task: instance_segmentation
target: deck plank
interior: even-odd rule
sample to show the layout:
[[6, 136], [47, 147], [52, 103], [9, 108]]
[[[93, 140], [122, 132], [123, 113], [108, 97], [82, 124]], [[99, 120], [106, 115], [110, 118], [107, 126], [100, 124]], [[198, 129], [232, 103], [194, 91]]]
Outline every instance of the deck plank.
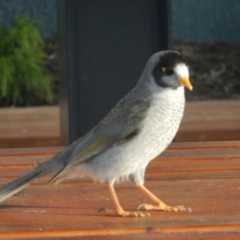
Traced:
[[206, 141], [217, 141], [236, 140], [240, 140], [240, 101], [236, 100], [221, 101], [220, 100], [216, 101], [189, 102], [186, 104], [186, 108], [183, 120], [177, 133], [175, 141], [179, 142]]
[[[239, 239], [240, 235], [240, 160], [240, 141], [230, 141], [232, 142], [174, 143], [160, 156], [150, 163], [146, 173], [146, 186], [167, 203], [173, 205], [184, 205], [192, 208], [192, 212], [171, 213], [161, 212], [151, 212], [151, 217], [139, 218], [125, 218], [110, 216], [100, 216], [97, 212], [100, 207], [112, 208], [113, 205], [106, 188], [104, 184], [94, 183], [87, 178], [66, 181], [56, 186], [45, 186], [45, 182], [49, 181], [49, 176], [43, 177], [15, 196], [5, 201], [0, 208], [0, 238], [5, 239], [57, 239], [77, 239], [81, 236], [85, 239], [112, 239], [113, 235], [115, 239], [198, 239]], [[45, 161], [60, 151], [62, 148], [32, 148], [28, 149], [6, 149], [0, 150], [0, 184], [2, 185]], [[116, 185], [116, 190], [123, 208], [134, 211], [138, 205], [144, 202], [150, 202], [134, 186], [128, 183], [124, 183]]]
[[[58, 106], [45, 106], [41, 107], [11, 108], [0, 108], [0, 148], [8, 148], [19, 147], [17, 148], [29, 147], [60, 146], [60, 131], [59, 108]], [[175, 139], [176, 142], [209, 141], [219, 141], [240, 140], [240, 100], [230, 100], [228, 101], [214, 101], [192, 102], [186, 103], [186, 108], [183, 120]]]
[[0, 108], [0, 148], [11, 148], [18, 147], [16, 148], [27, 147], [54, 146], [61, 146], [60, 139], [60, 129], [59, 110], [59, 106], [42, 106], [40, 107], [33, 107], [11, 108]]

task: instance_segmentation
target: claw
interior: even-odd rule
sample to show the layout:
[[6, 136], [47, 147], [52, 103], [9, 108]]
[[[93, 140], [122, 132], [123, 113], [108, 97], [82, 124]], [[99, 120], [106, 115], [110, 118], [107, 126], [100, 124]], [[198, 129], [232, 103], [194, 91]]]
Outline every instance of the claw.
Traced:
[[191, 212], [192, 211], [191, 208], [186, 207], [182, 206], [178, 206], [174, 207], [166, 205], [164, 205], [160, 204], [155, 206], [155, 205], [146, 204], [142, 204], [138, 206], [137, 210], [138, 212], [141, 208], [145, 210], [155, 210], [170, 211], [168, 212], [172, 211], [176, 212], [181, 211], [181, 212], [183, 211], [187, 211]]
[[118, 212], [119, 216], [126, 217], [141, 217], [150, 216], [150, 215], [149, 213], [145, 213], [140, 211], [124, 211], [120, 213], [119, 214]]
[[108, 211], [104, 208], [101, 208], [98, 210], [98, 214], [101, 215], [102, 213]]
[[145, 213], [140, 211], [122, 211], [118, 212], [110, 209], [100, 208], [98, 212], [99, 215], [112, 216], [130, 217], [141, 217], [150, 216], [150, 214], [149, 213]]
[[178, 206], [177, 207], [178, 211], [182, 211], [181, 212], [185, 211], [192, 212], [192, 209], [190, 207], [186, 207], [182, 205]]

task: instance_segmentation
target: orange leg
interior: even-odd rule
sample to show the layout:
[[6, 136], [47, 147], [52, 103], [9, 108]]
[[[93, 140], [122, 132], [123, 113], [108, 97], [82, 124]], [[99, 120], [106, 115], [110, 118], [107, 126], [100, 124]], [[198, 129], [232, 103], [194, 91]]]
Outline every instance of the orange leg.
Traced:
[[108, 187], [116, 209], [116, 213], [114, 210], [104, 209], [100, 209], [99, 212], [104, 212], [106, 216], [107, 215], [116, 215], [124, 217], [141, 217], [148, 216], [151, 214], [141, 212], [139, 211], [127, 211], [123, 210], [123, 209], [120, 204], [114, 188], [113, 185], [109, 184]]
[[169, 211], [173, 211], [177, 212], [178, 211], [187, 211], [185, 210], [191, 211], [191, 209], [183, 206], [178, 206], [174, 207], [166, 205], [165, 203], [158, 198], [145, 187], [139, 185], [137, 186], [140, 191], [141, 191], [153, 201], [157, 205], [143, 204], [139, 205], [139, 206], [137, 210], [142, 209], [140, 208], [147, 210], [156, 210]]

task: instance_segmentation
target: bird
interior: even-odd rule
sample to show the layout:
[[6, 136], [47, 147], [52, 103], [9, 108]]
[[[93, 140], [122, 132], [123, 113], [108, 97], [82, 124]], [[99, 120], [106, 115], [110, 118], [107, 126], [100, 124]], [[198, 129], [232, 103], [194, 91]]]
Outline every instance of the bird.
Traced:
[[[150, 215], [147, 210], [178, 211], [184, 211], [190, 209], [183, 206], [170, 206], [166, 204], [144, 186], [144, 181], [145, 171], [150, 161], [155, 158], [164, 151], [174, 138], [178, 129], [184, 113], [185, 103], [185, 97], [184, 88], [191, 90], [193, 89], [189, 77], [189, 70], [188, 65], [183, 55], [176, 51], [170, 50], [164, 50], [154, 54], [149, 58], [141, 76], [134, 88], [123, 97], [102, 120], [85, 135], [74, 142], [54, 157], [20, 177], [8, 183], [0, 189], [0, 203], [17, 193], [38, 177], [47, 174], [52, 174], [52, 178], [49, 183], [57, 184], [66, 179], [70, 179], [83, 176], [89, 176], [94, 180], [107, 185], [115, 207], [114, 209], [100, 209], [100, 212], [107, 215], [115, 215], [123, 217], [142, 217]], [[114, 183], [123, 181], [130, 181], [155, 204], [142, 204], [134, 211], [128, 211], [123, 209], [119, 201], [114, 188]]]

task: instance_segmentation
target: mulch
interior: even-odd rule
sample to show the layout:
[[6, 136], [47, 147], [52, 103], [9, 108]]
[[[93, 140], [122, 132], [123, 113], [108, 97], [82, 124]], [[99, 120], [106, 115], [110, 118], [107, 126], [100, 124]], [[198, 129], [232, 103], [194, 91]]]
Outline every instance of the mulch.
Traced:
[[[181, 52], [187, 60], [190, 68], [190, 75], [192, 84], [194, 88], [194, 92], [186, 91], [186, 97], [187, 101], [215, 100], [222, 99], [240, 99], [240, 45], [235, 45], [224, 43], [198, 43], [179, 40], [175, 40], [173, 43], [173, 49]], [[53, 82], [54, 90], [57, 94], [58, 82], [58, 66], [57, 45], [57, 41], [55, 37], [45, 40], [45, 50], [48, 55], [48, 60], [45, 66], [47, 71], [51, 76]]]
[[180, 51], [184, 55], [188, 62], [190, 67], [190, 73], [191, 81], [194, 87], [194, 91], [190, 92], [186, 90], [186, 97], [188, 101], [210, 100], [225, 99], [240, 99], [240, 45], [235, 45], [224, 43], [210, 43], [208, 44], [196, 43], [185, 41], [178, 41], [173, 42], [173, 49]]

